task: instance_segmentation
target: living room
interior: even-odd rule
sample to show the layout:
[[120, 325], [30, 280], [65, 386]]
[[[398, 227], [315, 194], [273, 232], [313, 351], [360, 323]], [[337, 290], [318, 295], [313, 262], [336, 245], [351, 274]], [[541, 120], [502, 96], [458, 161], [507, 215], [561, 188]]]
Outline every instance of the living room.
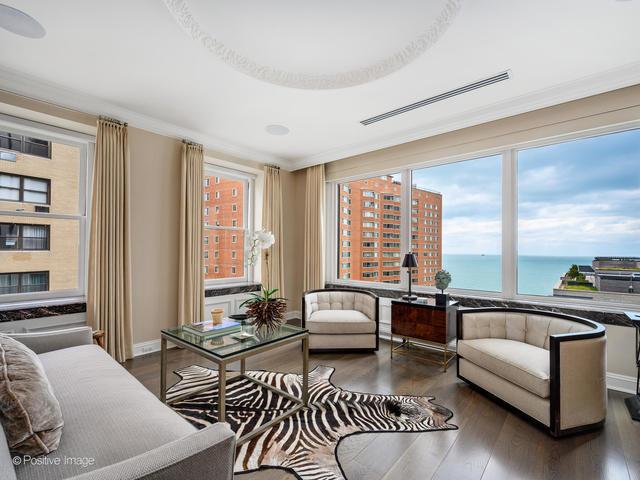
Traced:
[[200, 0], [105, 2], [10, 0], [0, 5], [0, 419], [0, 479], [361, 479], [640, 478], [640, 60], [639, 3], [635, 0], [536, 2], [438, 0], [431, 2], [207, 2]]

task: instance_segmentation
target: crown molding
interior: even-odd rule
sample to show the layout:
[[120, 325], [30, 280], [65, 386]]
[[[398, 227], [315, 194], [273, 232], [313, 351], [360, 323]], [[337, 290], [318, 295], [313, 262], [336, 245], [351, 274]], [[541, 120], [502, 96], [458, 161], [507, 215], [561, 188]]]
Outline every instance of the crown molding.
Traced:
[[481, 124], [599, 94], [633, 85], [640, 84], [640, 61], [611, 70], [554, 86], [483, 107], [458, 114], [423, 126], [369, 142], [349, 145], [291, 161], [294, 170], [355, 156], [425, 138]]
[[92, 95], [67, 88], [54, 83], [24, 74], [0, 65], [0, 89], [37, 100], [89, 114], [113, 117], [126, 122], [132, 126], [165, 136], [180, 139], [185, 138], [202, 144], [205, 148], [244, 159], [262, 163], [275, 164], [286, 170], [292, 170], [292, 163], [285, 159], [226, 141], [211, 135], [176, 125], [166, 121], [130, 110]]

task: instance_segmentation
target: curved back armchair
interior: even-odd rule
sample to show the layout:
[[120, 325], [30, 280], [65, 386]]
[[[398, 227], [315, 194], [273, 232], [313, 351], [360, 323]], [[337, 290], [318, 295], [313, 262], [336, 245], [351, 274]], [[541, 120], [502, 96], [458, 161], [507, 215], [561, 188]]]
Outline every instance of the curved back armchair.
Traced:
[[377, 296], [369, 292], [357, 290], [332, 288], [327, 289], [312, 290], [304, 293], [302, 301], [302, 326], [310, 330], [310, 351], [352, 351], [357, 352], [378, 350], [379, 342], [379, 300]]
[[584, 431], [602, 426], [605, 420], [607, 399], [606, 386], [606, 338], [604, 326], [583, 318], [558, 313], [534, 310], [501, 308], [481, 308], [458, 311], [458, 377], [511, 407], [548, 429], [553, 436], [561, 436]]

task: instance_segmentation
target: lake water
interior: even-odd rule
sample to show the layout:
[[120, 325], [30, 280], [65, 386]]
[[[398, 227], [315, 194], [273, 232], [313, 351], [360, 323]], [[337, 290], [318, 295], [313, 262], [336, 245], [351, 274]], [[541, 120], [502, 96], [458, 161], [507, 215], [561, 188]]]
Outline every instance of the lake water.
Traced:
[[[452, 279], [450, 287], [475, 290], [496, 291], [501, 291], [501, 255], [444, 254], [443, 259], [443, 268], [451, 273]], [[585, 265], [590, 265], [593, 257], [526, 256], [520, 256], [518, 260], [518, 293], [537, 295], [552, 295], [553, 288], [572, 264]]]

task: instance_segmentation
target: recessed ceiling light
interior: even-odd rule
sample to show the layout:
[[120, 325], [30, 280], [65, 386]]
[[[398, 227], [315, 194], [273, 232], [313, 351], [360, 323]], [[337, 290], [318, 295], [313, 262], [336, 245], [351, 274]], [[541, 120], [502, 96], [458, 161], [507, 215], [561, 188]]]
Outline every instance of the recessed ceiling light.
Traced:
[[289, 133], [291, 131], [287, 127], [283, 125], [273, 124], [265, 127], [265, 129], [269, 134], [274, 135], [285, 135]]
[[45, 29], [39, 22], [29, 15], [22, 11], [4, 4], [0, 4], [0, 27], [10, 32], [24, 37], [36, 39], [44, 37], [46, 33]]

